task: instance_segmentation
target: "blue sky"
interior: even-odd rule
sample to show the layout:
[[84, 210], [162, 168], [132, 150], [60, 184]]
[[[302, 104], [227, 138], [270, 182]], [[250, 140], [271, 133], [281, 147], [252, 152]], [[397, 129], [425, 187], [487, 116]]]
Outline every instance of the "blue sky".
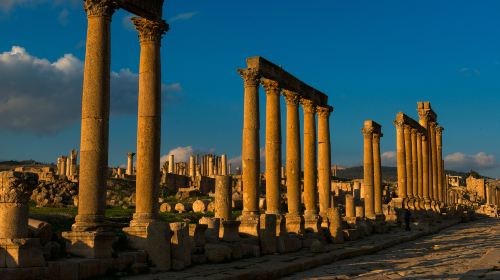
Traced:
[[[312, 0], [241, 1], [167, 0], [164, 7], [164, 16], [171, 28], [163, 39], [162, 56], [163, 105], [162, 126], [162, 156], [174, 149], [181, 151], [211, 151], [228, 154], [229, 159], [241, 155], [243, 84], [235, 69], [245, 66], [245, 57], [260, 55], [280, 65], [307, 83], [328, 94], [330, 102], [335, 108], [331, 118], [332, 150], [333, 163], [350, 166], [360, 164], [362, 160], [362, 140], [361, 127], [364, 119], [372, 119], [382, 124], [384, 135], [381, 145], [385, 165], [394, 164], [395, 130], [392, 121], [400, 110], [417, 119], [416, 102], [425, 100], [431, 102], [444, 129], [443, 146], [447, 168], [466, 170], [473, 168], [486, 175], [500, 178], [500, 79], [500, 32], [499, 1], [442, 0], [438, 1], [346, 1]], [[56, 157], [78, 147], [80, 123], [81, 65], [85, 54], [86, 19], [80, 0], [5, 0], [0, 5], [0, 160], [30, 158], [41, 161], [55, 161]], [[112, 115], [110, 123], [109, 163], [114, 166], [126, 163], [126, 152], [136, 150], [136, 99], [139, 52], [137, 33], [129, 23], [130, 14], [119, 10], [112, 18]], [[265, 96], [261, 89], [261, 146], [264, 142]]]

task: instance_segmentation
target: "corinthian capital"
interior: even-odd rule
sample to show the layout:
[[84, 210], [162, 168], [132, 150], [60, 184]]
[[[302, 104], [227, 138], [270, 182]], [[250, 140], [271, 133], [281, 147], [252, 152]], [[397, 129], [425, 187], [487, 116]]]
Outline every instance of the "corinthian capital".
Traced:
[[316, 107], [315, 103], [311, 100], [306, 99], [302, 98], [301, 97], [300, 103], [302, 104], [304, 112], [307, 113], [312, 113], [312, 114], [316, 113]]
[[364, 137], [368, 138], [372, 138], [373, 137], [374, 129], [373, 127], [363, 127], [362, 130], [362, 134], [363, 132]]
[[262, 79], [261, 82], [265, 90], [266, 94], [278, 94], [280, 93], [279, 88], [279, 83], [276, 81], [268, 79]]
[[92, 17], [104, 17], [111, 18], [111, 17], [114, 12], [118, 7], [115, 1], [113, 0], [85, 0], [84, 4], [84, 8], [87, 14], [87, 16]]
[[141, 42], [160, 42], [162, 37], [169, 29], [169, 25], [163, 20], [156, 21], [147, 19], [140, 17], [134, 17], [131, 19], [136, 28], [139, 33], [139, 38]]
[[285, 98], [285, 100], [286, 104], [291, 105], [298, 105], [300, 101], [300, 96], [296, 93], [289, 90], [283, 90], [283, 92], [282, 93]]
[[27, 173], [8, 171], [0, 172], [0, 203], [13, 203], [28, 204], [32, 191], [36, 187], [38, 179], [36, 174], [32, 173]]
[[248, 68], [244, 69], [238, 69], [238, 71], [240, 74], [244, 81], [244, 85], [245, 87], [249, 86], [253, 86], [254, 87], [259, 85], [260, 79], [260, 74], [258, 71], [258, 70], [251, 68]]
[[443, 127], [439, 126], [437, 126], [436, 129], [436, 134], [439, 136], [441, 136], [444, 129]]
[[329, 106], [328, 107], [318, 106], [317, 105], [316, 109], [319, 117], [324, 117], [328, 118], [330, 114], [333, 110], [333, 108]]
[[403, 129], [404, 127], [404, 122], [405, 121], [401, 120], [398, 119], [394, 121], [394, 125], [395, 125], [397, 129]]

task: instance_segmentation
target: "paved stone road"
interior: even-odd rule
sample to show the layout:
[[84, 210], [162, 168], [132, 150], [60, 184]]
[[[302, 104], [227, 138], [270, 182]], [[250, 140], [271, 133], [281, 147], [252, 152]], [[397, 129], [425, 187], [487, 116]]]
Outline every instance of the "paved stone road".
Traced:
[[318, 267], [314, 269], [295, 274], [283, 279], [403, 279], [500, 279], [500, 219], [482, 219], [470, 223], [460, 224], [442, 231], [438, 234], [424, 237], [386, 249], [374, 254], [338, 261], [328, 265]]

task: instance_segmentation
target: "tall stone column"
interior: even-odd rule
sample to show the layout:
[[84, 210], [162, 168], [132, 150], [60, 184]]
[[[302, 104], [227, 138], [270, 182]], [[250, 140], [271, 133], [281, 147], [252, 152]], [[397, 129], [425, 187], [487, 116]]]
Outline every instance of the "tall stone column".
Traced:
[[280, 212], [280, 186], [281, 148], [281, 124], [280, 101], [280, 89], [278, 83], [275, 81], [264, 79], [262, 83], [266, 93], [266, 133], [265, 137], [266, 141], [265, 148], [266, 173], [265, 171], [266, 181], [266, 214], [274, 214], [278, 215]]
[[442, 202], [444, 201], [443, 180], [443, 169], [442, 160], [443, 162], [442, 155], [442, 135], [443, 127], [437, 125], [436, 130], [436, 149], [437, 171], [438, 195], [438, 199], [441, 203]]
[[423, 165], [422, 144], [422, 135], [419, 131], [417, 134], [417, 170], [418, 184], [417, 189], [418, 187], [417, 194], [418, 198], [421, 199], [423, 198]]
[[364, 176], [363, 180], [365, 191], [364, 193], [365, 215], [370, 218], [375, 218], [374, 203], [374, 188], [373, 183], [374, 179], [373, 174], [373, 135], [374, 129], [371, 125], [371, 121], [365, 121], [362, 131], [364, 138]]
[[287, 105], [286, 122], [286, 184], [288, 204], [288, 212], [286, 216], [287, 230], [290, 232], [300, 233], [303, 231], [304, 223], [301, 214], [301, 163], [300, 140], [300, 128], [298, 106], [300, 99], [299, 95], [293, 92], [285, 90], [283, 93]]
[[175, 159], [173, 154], [170, 154], [168, 158], [168, 173], [175, 173]]
[[189, 175], [190, 177], [194, 177], [195, 175], [195, 161], [194, 156], [191, 155], [189, 158]]
[[315, 232], [319, 230], [316, 200], [317, 189], [316, 162], [316, 127], [315, 122], [316, 106], [313, 101], [305, 99], [301, 99], [304, 115], [304, 201], [305, 207], [304, 216], [306, 229], [310, 228]]
[[407, 198], [406, 187], [406, 171], [405, 150], [404, 127], [404, 122], [397, 120], [393, 122], [396, 127], [396, 146], [397, 160], [398, 190], [398, 197], [402, 199]]
[[66, 177], [69, 178], [70, 178], [71, 174], [71, 159], [70, 157], [66, 157]]
[[380, 138], [384, 135], [381, 133], [373, 133], [373, 149], [374, 181], [374, 209], [376, 215], [383, 215], [382, 198], [382, 179], [381, 168], [380, 145]]
[[318, 179], [319, 201], [319, 213], [325, 222], [327, 219], [327, 211], [330, 207], [331, 185], [331, 150], [330, 135], [329, 120], [330, 114], [333, 110], [333, 108], [329, 106], [327, 107], [317, 106], [318, 116]]
[[259, 117], [259, 73], [251, 68], [246, 69], [240, 69], [239, 71], [244, 81], [244, 116], [242, 146], [242, 178], [243, 200], [243, 208], [240, 231], [253, 236], [258, 236], [259, 224], [259, 196], [260, 174]]
[[[81, 135], [80, 150], [81, 155], [80, 166], [78, 214], [72, 227], [72, 232], [64, 232], [63, 237], [67, 239], [67, 251], [80, 256], [97, 258], [106, 257], [111, 257], [112, 251], [111, 247], [114, 235], [105, 230], [106, 226], [104, 220], [106, 201], [106, 182], [108, 162], [109, 126], [110, 92], [110, 21], [116, 7], [115, 1], [110, 0], [85, 0], [84, 5], [88, 21], [82, 100]], [[100, 246], [95, 246], [97, 241]]]
[[413, 198], [413, 178], [412, 155], [411, 134], [411, 128], [409, 125], [405, 125], [404, 128], [405, 151], [405, 155], [406, 177], [406, 189], [408, 198]]
[[418, 166], [417, 145], [417, 131], [414, 127], [411, 130], [411, 138], [412, 158], [412, 190], [413, 198], [417, 199], [418, 197], [418, 180], [419, 182], [418, 173]]
[[438, 172], [437, 153], [436, 128], [437, 124], [435, 122], [431, 122], [429, 132], [430, 132], [431, 154], [432, 176], [432, 200], [437, 201], [438, 201], [439, 197], [438, 196]]
[[429, 210], [430, 204], [430, 200], [429, 191], [430, 187], [429, 182], [430, 182], [429, 177], [429, 155], [430, 155], [429, 151], [428, 138], [427, 134], [423, 134], [422, 137], [422, 179], [423, 177], [422, 183], [422, 187], [423, 191], [422, 192], [423, 198], [425, 202], [425, 208]]
[[209, 176], [213, 176], [215, 175], [214, 170], [214, 156], [212, 155], [210, 155], [208, 159], [208, 170]]
[[224, 176], [228, 175], [228, 168], [227, 161], [227, 157], [224, 153], [221, 157], [221, 175]]
[[131, 152], [130, 151], [127, 155], [127, 165], [126, 174], [129, 175], [133, 175], [133, 160], [135, 153]]

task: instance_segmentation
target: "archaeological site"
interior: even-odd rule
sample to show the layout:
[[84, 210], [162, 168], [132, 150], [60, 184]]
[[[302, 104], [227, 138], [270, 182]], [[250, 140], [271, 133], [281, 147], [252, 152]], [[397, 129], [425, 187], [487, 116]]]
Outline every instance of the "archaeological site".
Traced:
[[[497, 167], [493, 157], [480, 152], [477, 159], [455, 152], [458, 144], [467, 150], [479, 142], [458, 139], [474, 127], [455, 125], [455, 119], [473, 118], [467, 108], [455, 112], [447, 108], [450, 97], [439, 98], [429, 94], [378, 95], [375, 102], [356, 95], [345, 85], [336, 87], [346, 76], [336, 79], [327, 70], [336, 62], [323, 61], [310, 49], [288, 56], [279, 54], [286, 51], [288, 42], [275, 46], [257, 32], [242, 38], [230, 35], [241, 31], [236, 22], [222, 23], [229, 29], [223, 44], [237, 45], [237, 41], [260, 40], [258, 49], [250, 42], [245, 52], [234, 53], [211, 50], [221, 65], [198, 63], [199, 71], [181, 63], [166, 67], [170, 61], [198, 59], [197, 48], [215, 48], [210, 41], [184, 47], [188, 51], [177, 54], [169, 44], [188, 36], [212, 36], [222, 26], [209, 24], [192, 28], [181, 25], [195, 15], [215, 22], [229, 19], [211, 17], [207, 12], [184, 13], [171, 18], [163, 15], [173, 6], [179, 11], [189, 1], [83, 0], [67, 9], [66, 22], [85, 12], [85, 21], [77, 26], [84, 39], [76, 52], [84, 56], [78, 76], [82, 78], [74, 98], [79, 131], [75, 133], [76, 141], [66, 133], [57, 134], [57, 150], [43, 146], [46, 140], [32, 143], [47, 156], [35, 161], [24, 151], [16, 157], [0, 148], [0, 280], [163, 279], [500, 279], [500, 182], [485, 166]], [[194, 107], [180, 113], [175, 111], [178, 104], [167, 96], [169, 86], [162, 82], [167, 76], [189, 75], [183, 86], [187, 92], [191, 82], [207, 90], [186, 98]], [[113, 91], [127, 86], [123, 73], [136, 78], [132, 114], [125, 126], [114, 126], [115, 108], [121, 108], [129, 93]], [[179, 139], [216, 147], [211, 149], [191, 148], [184, 154], [174, 148]], [[238, 21], [245, 21], [246, 13], [257, 13], [268, 5], [246, 3]], [[39, 64], [66, 70], [70, 62], [35, 60]], [[114, 72], [115, 64], [130, 64], [135, 58], [139, 63], [128, 72]], [[16, 0], [0, 5], [0, 12], [19, 12], [24, 6], [14, 7]], [[8, 118], [2, 112], [17, 105], [0, 97], [0, 118]], [[309, 40], [300, 27], [289, 25], [290, 30], [298, 28], [295, 40]], [[53, 4], [33, 4], [45, 9], [60, 9], [62, 0]], [[6, 83], [2, 66], [8, 59], [0, 56], [0, 83]], [[320, 75], [317, 69], [309, 69], [309, 64], [329, 64]], [[210, 99], [203, 95], [214, 95], [206, 110], [195, 105]], [[457, 167], [459, 160], [476, 164], [466, 170]], [[480, 76], [473, 70], [464, 70], [469, 81]], [[231, 77], [225, 85], [215, 82], [223, 74]], [[175, 130], [163, 125], [166, 121], [185, 128]], [[110, 34], [121, 23], [126, 33]], [[227, 95], [216, 95], [222, 86], [228, 88]], [[226, 98], [237, 101], [234, 109], [225, 102]], [[3, 132], [0, 120], [0, 138], [14, 137]], [[282, 39], [292, 33], [273, 31]], [[37, 42], [51, 49], [51, 40]], [[125, 146], [126, 138], [132, 138], [133, 146]], [[485, 125], [487, 130], [498, 130], [499, 118], [496, 127]], [[17, 140], [24, 150], [27, 141]], [[491, 139], [498, 151], [498, 138]], [[13, 37], [33, 35], [11, 33]], [[473, 123], [481, 126], [481, 119], [476, 118]], [[299, 26], [302, 16], [295, 16]], [[11, 35], [1, 33], [2, 40]]]

